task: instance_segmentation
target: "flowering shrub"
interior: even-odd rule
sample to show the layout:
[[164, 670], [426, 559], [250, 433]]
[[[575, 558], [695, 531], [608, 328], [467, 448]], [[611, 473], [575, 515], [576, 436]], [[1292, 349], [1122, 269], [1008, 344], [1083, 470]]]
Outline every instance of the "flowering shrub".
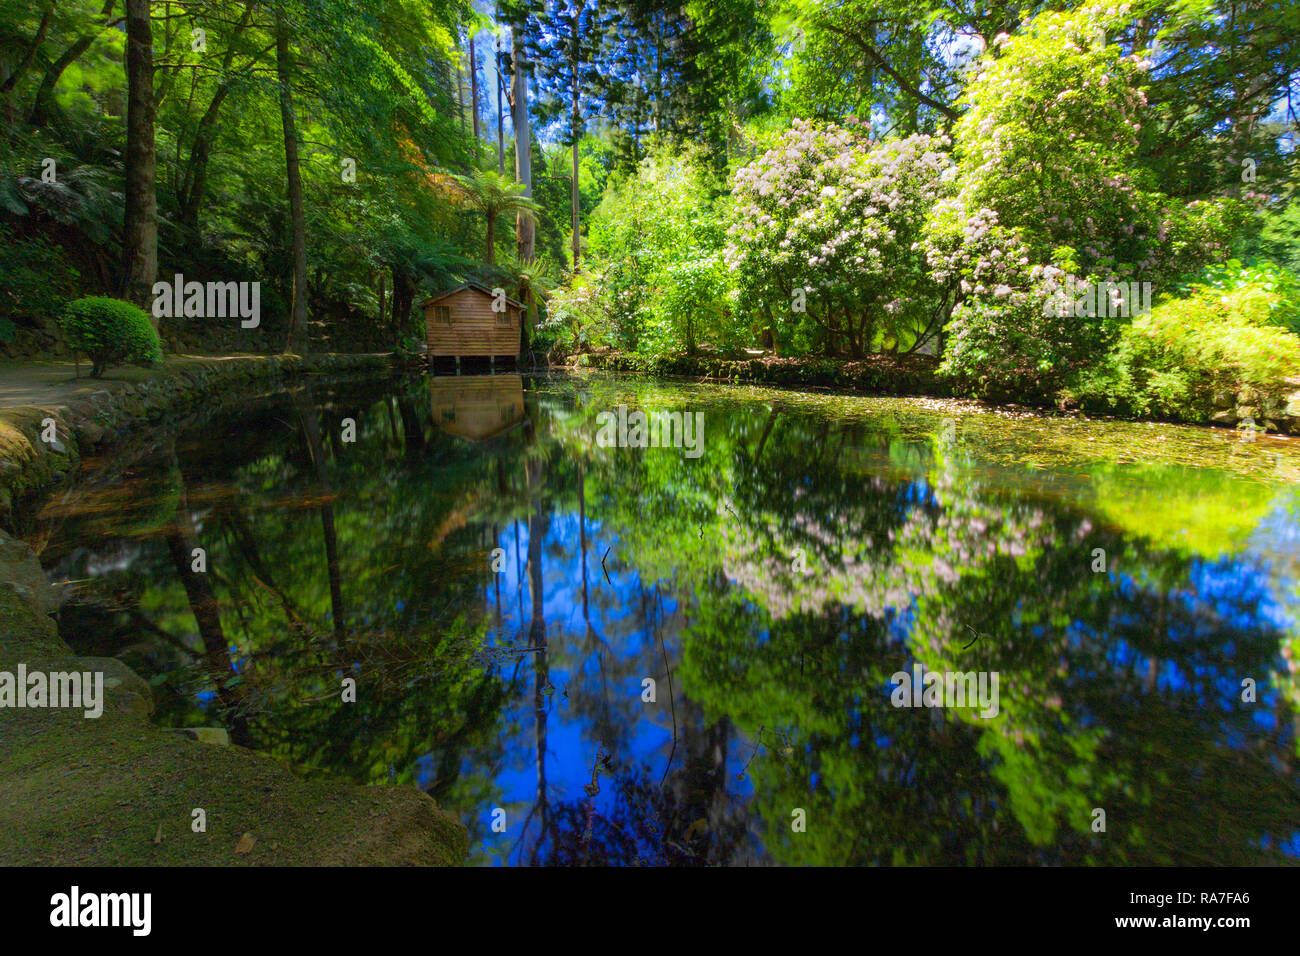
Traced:
[[957, 195], [937, 206], [928, 223], [923, 246], [938, 278], [960, 282], [943, 369], [971, 394], [1044, 397], [1103, 355], [1115, 341], [1124, 322], [1102, 316], [1043, 316], [1043, 305], [1067, 278], [1090, 283], [1145, 281], [1158, 291], [1227, 248], [1234, 212], [1227, 203], [1198, 203], [1182, 208], [1154, 189], [1151, 176], [1135, 162], [1146, 96], [1141, 87], [1149, 61], [1098, 41], [1097, 29], [1116, 31], [1130, 14], [1124, 7], [1038, 15], [1019, 36], [993, 44], [1002, 53], [987, 61], [966, 91], [969, 109], [954, 129], [958, 162]]
[[774, 329], [783, 344], [816, 341], [816, 332], [832, 346], [859, 357], [873, 347], [910, 344], [947, 319], [946, 288], [931, 279], [923, 253], [916, 244], [928, 209], [949, 191], [951, 160], [944, 151], [948, 140], [919, 135], [872, 145], [859, 130], [795, 120], [791, 129], [757, 160], [735, 172], [731, 224], [727, 230], [726, 265], [736, 277], [738, 306]]
[[611, 304], [603, 286], [586, 276], [575, 276], [569, 285], [559, 287], [548, 297], [546, 318], [538, 325], [539, 341], [555, 343], [564, 351], [582, 350], [605, 342], [603, 337]]

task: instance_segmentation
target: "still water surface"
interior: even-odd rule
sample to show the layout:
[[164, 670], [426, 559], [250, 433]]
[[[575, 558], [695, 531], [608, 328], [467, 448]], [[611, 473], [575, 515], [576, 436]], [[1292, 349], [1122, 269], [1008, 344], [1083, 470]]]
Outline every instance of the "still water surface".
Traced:
[[[24, 528], [54, 579], [76, 582], [59, 627], [77, 652], [118, 655], [152, 682], [163, 724], [227, 727], [238, 742], [288, 759], [301, 774], [329, 771], [360, 783], [420, 786], [467, 824], [475, 864], [1190, 864], [1294, 862], [1300, 855], [1300, 800], [1295, 709], [1300, 702], [1300, 443], [1184, 428], [1003, 414], [925, 400], [860, 398], [603, 377], [546, 379], [499, 375], [315, 384], [144, 435], [87, 467]], [[597, 414], [618, 408], [703, 413], [702, 454], [693, 460], [681, 448], [599, 448]], [[925, 671], [998, 673], [998, 709], [894, 707], [892, 675]], [[356, 680], [356, 703], [342, 701], [343, 679]]]

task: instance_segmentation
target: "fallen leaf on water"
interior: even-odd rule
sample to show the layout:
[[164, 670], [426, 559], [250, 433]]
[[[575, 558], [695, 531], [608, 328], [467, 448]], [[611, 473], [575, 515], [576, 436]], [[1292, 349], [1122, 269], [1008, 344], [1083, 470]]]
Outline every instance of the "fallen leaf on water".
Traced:
[[254, 837], [249, 833], [244, 833], [235, 849], [235, 854], [246, 854], [252, 851], [256, 841]]

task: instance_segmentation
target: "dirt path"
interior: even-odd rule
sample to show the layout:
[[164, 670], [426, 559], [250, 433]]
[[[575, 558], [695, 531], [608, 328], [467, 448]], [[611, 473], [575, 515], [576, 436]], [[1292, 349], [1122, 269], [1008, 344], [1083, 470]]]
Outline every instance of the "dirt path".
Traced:
[[172, 355], [166, 358], [161, 369], [148, 369], [129, 366], [110, 369], [99, 379], [89, 378], [90, 364], [81, 362], [79, 368], [72, 362], [17, 360], [0, 361], [0, 410], [25, 406], [50, 407], [67, 406], [78, 400], [88, 399], [98, 391], [115, 392], [166, 373], [175, 372], [195, 364], [228, 361], [252, 356], [235, 354], [219, 356]]

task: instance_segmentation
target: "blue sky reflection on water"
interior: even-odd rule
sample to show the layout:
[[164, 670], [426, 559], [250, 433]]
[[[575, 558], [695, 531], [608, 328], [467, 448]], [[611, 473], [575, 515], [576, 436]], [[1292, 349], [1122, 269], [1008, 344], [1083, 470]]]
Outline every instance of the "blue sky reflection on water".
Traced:
[[[173, 508], [178, 484], [204, 527], [234, 675], [248, 692], [250, 743], [299, 767], [378, 785], [419, 785], [466, 824], [477, 865], [910, 863], [987, 864], [1274, 862], [1297, 856], [1300, 804], [1290, 652], [1300, 641], [1300, 507], [1294, 487], [1237, 471], [1275, 450], [1231, 447], [1202, 430], [1099, 423], [963, 414], [956, 429], [919, 403], [600, 379], [551, 382], [469, 376], [274, 398], [242, 412], [248, 444], [215, 442], [206, 427], [133, 464], [131, 493], [144, 511]], [[49, 547], [54, 572], [129, 597], [165, 631], [195, 643], [194, 618], [152, 515], [125, 514], [112, 494], [98, 507], [94, 489], [76, 496]], [[705, 456], [594, 447], [594, 415], [620, 404], [705, 411]], [[125, 634], [123, 652], [157, 687], [161, 722], [203, 727], [230, 719], [210, 677], [137, 634]], [[913, 669], [1001, 673], [999, 713], [892, 706], [890, 675]], [[344, 415], [358, 421], [356, 446], [327, 441], [318, 469], [302, 430], [311, 420], [328, 437]], [[354, 706], [335, 702], [339, 677], [355, 676], [361, 691]], [[332, 519], [339, 594], [332, 594], [325, 515]], [[1107, 808], [1109, 832], [1092, 832], [1090, 810]], [[1257, 680], [1257, 701], [1241, 702], [1241, 678]], [[655, 679], [656, 702], [642, 701], [643, 678]], [[489, 440], [466, 440], [478, 423], [495, 431]], [[493, 833], [494, 809], [505, 810], [506, 831]], [[488, 567], [494, 548], [505, 554], [499, 574]], [[521, 408], [525, 422], [500, 429]], [[1110, 566], [1092, 569], [1099, 548]]]

